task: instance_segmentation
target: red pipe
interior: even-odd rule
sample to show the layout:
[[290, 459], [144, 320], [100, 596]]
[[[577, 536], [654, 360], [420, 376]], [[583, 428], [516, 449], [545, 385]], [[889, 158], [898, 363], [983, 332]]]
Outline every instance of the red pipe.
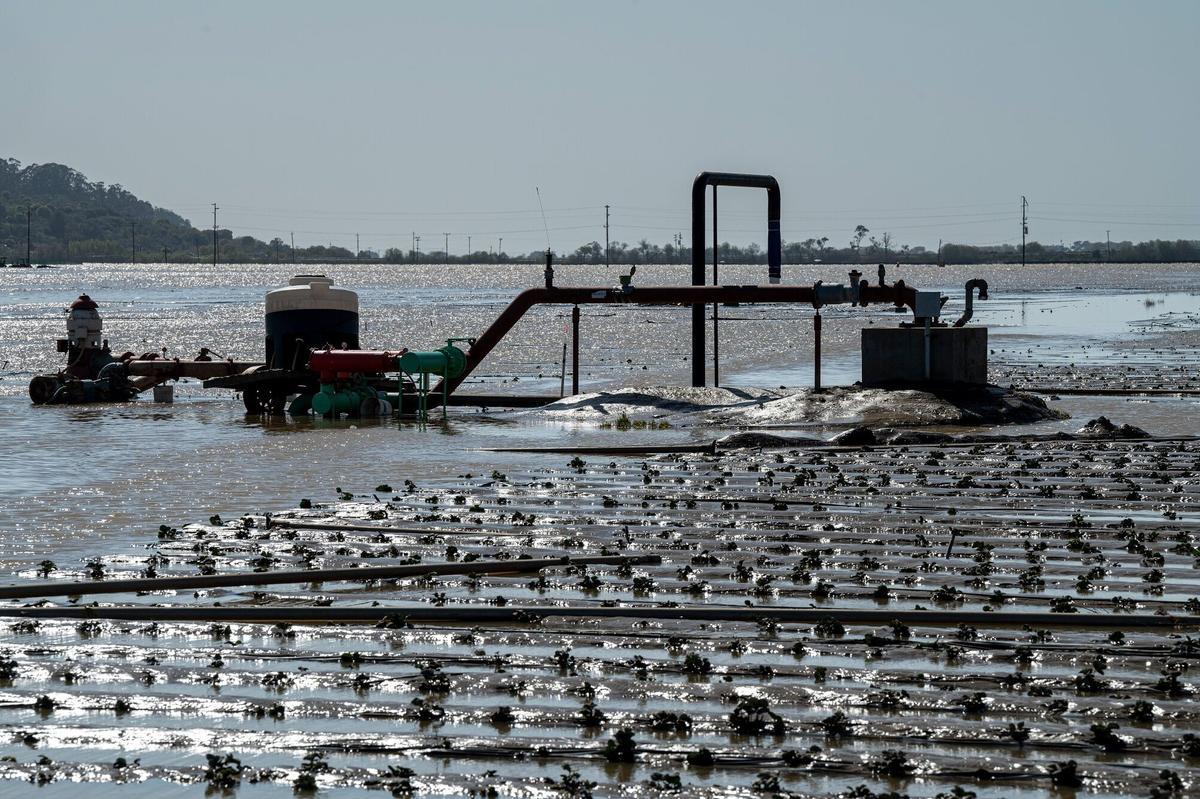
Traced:
[[339, 375], [383, 373], [396, 370], [398, 358], [408, 350], [404, 349], [396, 352], [384, 351], [350, 350], [312, 350], [309, 362], [309, 368], [318, 373], [322, 382], [327, 383], [336, 379]]
[[[534, 304], [555, 304], [702, 305], [712, 303], [762, 304], [771, 303], [813, 304], [817, 294], [812, 286], [750, 286], [698, 286], [634, 288], [628, 291], [608, 288], [531, 288], [520, 293], [472, 345], [462, 374], [450, 380], [448, 388], [450, 394], [462, 383]], [[878, 286], [860, 285], [860, 304], [889, 303], [899, 306], [907, 306], [915, 311], [915, 290], [898, 281], [894, 286]], [[430, 393], [435, 396], [441, 395], [443, 391], [440, 382]]]

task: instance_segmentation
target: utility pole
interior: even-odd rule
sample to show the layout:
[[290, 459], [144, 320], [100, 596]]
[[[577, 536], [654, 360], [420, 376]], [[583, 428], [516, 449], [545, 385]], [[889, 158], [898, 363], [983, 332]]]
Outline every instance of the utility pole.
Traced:
[[1106, 230], [1106, 247], [1107, 255], [1106, 257], [1108, 261], [1111, 261], [1111, 245], [1110, 230]]
[[449, 233], [443, 233], [445, 242], [444, 246], [445, 258], [445, 263], [449, 264], [449, 248], [448, 241]]
[[131, 263], [136, 264], [136, 221], [130, 221], [131, 239]]
[[294, 237], [294, 232], [290, 232], [291, 248], [291, 260], [293, 264], [296, 262], [295, 252]]
[[1028, 233], [1027, 214], [1028, 203], [1026, 198], [1023, 194], [1021, 199], [1022, 219], [1022, 231], [1021, 262], [1023, 267], [1026, 263], [1026, 237]]
[[217, 217], [218, 205], [213, 203], [213, 257], [213, 263], [215, 267], [218, 263], [218, 236]]
[[610, 255], [609, 220], [609, 211], [610, 207], [607, 203], [605, 206], [605, 263], [606, 267], [609, 266]]
[[356, 233], [356, 241], [355, 260], [359, 260], [359, 254], [361, 253], [360, 238], [358, 233]]
[[31, 264], [31, 205], [27, 205], [27, 250], [26, 263], [27, 265]]
[[497, 261], [499, 261], [503, 254], [503, 250], [502, 245], [503, 240], [501, 236], [498, 240], [497, 255]]
[[472, 253], [471, 246], [471, 235], [468, 235], [468, 246], [467, 250], [468, 260], [469, 260]]
[[417, 241], [417, 237], [415, 231], [412, 234], [412, 246], [413, 262], [416, 263]]

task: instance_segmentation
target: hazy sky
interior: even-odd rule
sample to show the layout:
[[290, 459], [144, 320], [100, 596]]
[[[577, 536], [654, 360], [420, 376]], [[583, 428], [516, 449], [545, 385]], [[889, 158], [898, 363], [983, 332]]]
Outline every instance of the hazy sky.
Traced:
[[[422, 236], [421, 250], [440, 249], [447, 231], [452, 252], [484, 248], [503, 235], [505, 251], [523, 252], [546, 246], [534, 186], [540, 186], [556, 250], [603, 237], [603, 204], [611, 203], [614, 239], [665, 241], [688, 228], [690, 181], [699, 170], [769, 172], [781, 180], [786, 240], [826, 235], [843, 247], [857, 222], [910, 243], [1019, 241], [1019, 197], [1029, 195], [1032, 237], [1044, 241], [1089, 239], [1200, 238], [1200, 1], [1040, 2], [597, 2], [250, 2], [80, 2], [0, 0], [0, 154], [28, 163], [62, 162], [208, 226], [217, 201], [222, 226], [265, 239], [295, 231], [297, 243], [331, 242], [350, 247], [410, 246], [413, 230]], [[763, 240], [765, 196], [727, 188], [721, 192], [722, 240]]]

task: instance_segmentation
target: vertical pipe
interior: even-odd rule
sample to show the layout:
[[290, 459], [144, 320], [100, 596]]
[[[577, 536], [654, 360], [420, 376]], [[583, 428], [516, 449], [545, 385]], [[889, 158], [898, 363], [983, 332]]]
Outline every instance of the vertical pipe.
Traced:
[[[718, 210], [717, 199], [717, 186], [713, 186], [713, 219], [712, 223], [713, 233], [713, 286], [719, 285], [718, 265], [719, 261]], [[713, 302], [713, 349], [714, 387], [719, 386], [719, 303]]]
[[579, 395], [579, 382], [580, 378], [579, 369], [579, 350], [580, 310], [578, 305], [575, 305], [572, 312], [572, 395]]
[[818, 309], [814, 315], [814, 392], [822, 392], [821, 377], [821, 349], [822, 327], [822, 318]]
[[[691, 238], [692, 256], [692, 269], [691, 282], [693, 286], [703, 285], [705, 281], [705, 266], [704, 262], [705, 242], [705, 222], [704, 207], [707, 184], [706, 175], [702, 173], [693, 184], [692, 207], [692, 234]], [[692, 387], [702, 387], [706, 384], [705, 363], [705, 305], [697, 303], [692, 305], [692, 345], [691, 349]]]
[[924, 378], [927, 383], [931, 378], [931, 317], [926, 317], [924, 331]]

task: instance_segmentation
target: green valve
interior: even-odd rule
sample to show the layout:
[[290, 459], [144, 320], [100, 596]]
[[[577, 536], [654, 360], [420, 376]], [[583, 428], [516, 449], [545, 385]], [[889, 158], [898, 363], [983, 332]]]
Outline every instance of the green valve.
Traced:
[[[445, 346], [433, 351], [408, 351], [399, 358], [397, 365], [402, 375], [406, 374], [411, 376], [416, 389], [417, 416], [422, 421], [426, 420], [428, 415], [428, 396], [430, 392], [430, 375], [443, 377], [441, 384], [443, 416], [445, 416], [450, 388], [450, 381], [465, 373], [467, 364], [467, 356], [462, 350], [455, 346], [455, 342], [466, 341], [470, 347], [474, 345], [475, 340], [467, 338], [448, 339]], [[395, 407], [402, 416], [403, 386], [399, 384]]]

